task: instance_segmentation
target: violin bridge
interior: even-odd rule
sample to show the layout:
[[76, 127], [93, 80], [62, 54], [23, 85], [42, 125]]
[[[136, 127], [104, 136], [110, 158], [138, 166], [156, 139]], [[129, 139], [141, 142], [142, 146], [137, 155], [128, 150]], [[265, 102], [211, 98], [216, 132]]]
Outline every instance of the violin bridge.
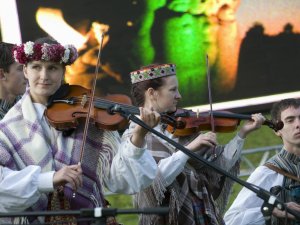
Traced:
[[87, 102], [87, 95], [83, 95], [81, 103], [82, 108], [84, 108]]

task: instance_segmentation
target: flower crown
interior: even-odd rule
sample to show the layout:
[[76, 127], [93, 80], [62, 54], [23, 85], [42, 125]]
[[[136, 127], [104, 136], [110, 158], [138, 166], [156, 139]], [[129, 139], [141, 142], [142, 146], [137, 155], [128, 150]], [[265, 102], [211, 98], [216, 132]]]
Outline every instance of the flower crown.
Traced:
[[149, 67], [134, 71], [130, 73], [131, 79], [132, 84], [144, 81], [166, 76], [172, 75], [176, 75], [176, 66], [173, 64], [162, 64], [158, 65], [154, 65], [150, 67]]
[[63, 46], [60, 44], [50, 44], [46, 43], [40, 44], [29, 41], [23, 44], [17, 45], [13, 48], [13, 55], [16, 61], [20, 63], [21, 64], [26, 64], [31, 61], [41, 61], [39, 60], [58, 62], [65, 65], [69, 65], [71, 64], [77, 59], [78, 55], [77, 49], [72, 45], [67, 45]]

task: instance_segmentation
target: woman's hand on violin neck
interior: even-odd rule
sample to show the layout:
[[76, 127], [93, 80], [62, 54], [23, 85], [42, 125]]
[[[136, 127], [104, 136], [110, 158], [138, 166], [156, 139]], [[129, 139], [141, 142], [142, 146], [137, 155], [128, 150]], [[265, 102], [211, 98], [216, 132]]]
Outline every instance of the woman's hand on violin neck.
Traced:
[[[156, 126], [157, 126], [160, 121], [160, 114], [153, 110], [148, 109], [146, 108], [140, 107], [140, 119], [147, 125], [152, 128]], [[137, 147], [141, 147], [144, 145], [144, 141], [145, 137], [148, 132], [148, 130], [138, 125], [134, 128], [133, 134], [131, 138], [131, 142]]]
[[198, 135], [195, 139], [186, 146], [189, 150], [193, 151], [197, 151], [201, 149], [202, 148], [207, 149], [207, 147], [212, 148], [213, 148], [217, 146], [217, 143], [216, 134], [212, 132], [208, 132], [203, 134]]
[[252, 114], [251, 116], [252, 120], [246, 121], [240, 130], [238, 135], [242, 138], [244, 139], [250, 133], [255, 130], [259, 129], [265, 121], [266, 120], [264, 116], [260, 113], [256, 113], [258, 114]]
[[80, 164], [76, 164], [78, 165], [74, 165], [66, 166], [54, 173], [53, 179], [53, 183], [54, 187], [63, 186], [67, 183], [69, 183], [75, 191], [80, 187], [81, 187], [83, 182], [82, 177], [82, 169]]
[[140, 119], [150, 127], [152, 128], [156, 126], [157, 126], [160, 121], [160, 114], [152, 109], [154, 108], [149, 109], [141, 107], [140, 108]]

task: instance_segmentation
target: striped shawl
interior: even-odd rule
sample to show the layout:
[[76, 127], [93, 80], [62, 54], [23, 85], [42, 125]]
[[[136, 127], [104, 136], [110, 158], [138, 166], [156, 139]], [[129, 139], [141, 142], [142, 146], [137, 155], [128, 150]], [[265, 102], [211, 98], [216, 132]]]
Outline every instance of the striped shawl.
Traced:
[[[56, 131], [52, 128], [55, 135], [55, 143], [49, 143], [49, 137], [45, 137], [44, 132], [28, 92], [23, 97], [6, 115], [0, 123], [0, 164], [16, 170], [22, 169], [29, 165], [37, 165], [41, 166], [43, 172], [57, 170], [61, 169], [65, 165], [77, 164], [79, 161], [83, 130], [82, 126], [78, 127], [69, 137], [64, 137], [61, 132]], [[108, 176], [111, 163], [117, 149], [120, 140], [117, 132], [97, 130], [94, 126], [90, 126], [87, 138], [82, 164], [83, 174], [83, 187], [78, 190], [75, 198], [71, 198], [73, 193], [69, 187], [65, 185], [64, 193], [69, 202], [72, 209], [87, 208], [98, 206], [103, 206], [104, 202], [103, 193], [103, 179]], [[44, 193], [36, 204], [32, 206], [32, 210], [46, 210], [48, 202], [48, 196]]]
[[[134, 202], [135, 206], [141, 208], [146, 207], [169, 206], [170, 209], [168, 217], [163, 217], [152, 215], [144, 215], [140, 216], [139, 224], [144, 225], [148, 225], [152, 224], [159, 225], [165, 224], [176, 225], [198, 225], [206, 224], [217, 225], [224, 224], [220, 210], [218, 208], [210, 190], [217, 190], [216, 196], [219, 196], [219, 202], [225, 207], [229, 193], [231, 182], [226, 181], [222, 187], [218, 186], [222, 176], [209, 169], [206, 168], [197, 161], [190, 159], [186, 165], [182, 173], [179, 174], [171, 185], [167, 186], [159, 171], [153, 183], [150, 187], [134, 196]], [[169, 157], [176, 151], [175, 147], [158, 137], [148, 134], [146, 138], [147, 149], [150, 150], [157, 163], [162, 159]], [[186, 144], [196, 137], [179, 138], [179, 139], [164, 131], [160, 125], [154, 129], [162, 132], [169, 137], [183, 145]], [[135, 125], [132, 123], [127, 131], [122, 135], [124, 139], [129, 138]], [[223, 147], [217, 147], [216, 152], [223, 152]], [[219, 157], [216, 161], [218, 164], [222, 163], [222, 157]], [[235, 172], [239, 168], [234, 168]], [[225, 191], [221, 194], [219, 193]]]
[[[289, 152], [284, 149], [281, 150], [281, 151], [266, 162], [267, 163], [271, 164], [281, 169], [286, 172], [299, 178], [300, 176], [300, 157], [297, 156]], [[288, 202], [294, 201], [291, 195], [291, 191], [287, 188], [283, 188], [281, 192], [279, 193], [278, 198], [285, 203]], [[287, 220], [287, 224], [285, 220], [286, 219], [283, 219], [272, 217], [272, 225], [276, 225], [285, 224], [290, 225], [295, 224], [295, 220]], [[288, 187], [291, 185], [300, 185], [300, 183], [285, 176], [284, 177], [282, 187]]]

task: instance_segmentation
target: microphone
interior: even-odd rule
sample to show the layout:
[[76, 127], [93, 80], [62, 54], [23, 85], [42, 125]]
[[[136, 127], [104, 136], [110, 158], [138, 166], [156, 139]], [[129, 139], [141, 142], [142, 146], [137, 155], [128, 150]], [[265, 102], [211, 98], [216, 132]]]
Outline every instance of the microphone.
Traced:
[[278, 185], [273, 187], [270, 189], [270, 192], [276, 196], [283, 190], [283, 187]]

